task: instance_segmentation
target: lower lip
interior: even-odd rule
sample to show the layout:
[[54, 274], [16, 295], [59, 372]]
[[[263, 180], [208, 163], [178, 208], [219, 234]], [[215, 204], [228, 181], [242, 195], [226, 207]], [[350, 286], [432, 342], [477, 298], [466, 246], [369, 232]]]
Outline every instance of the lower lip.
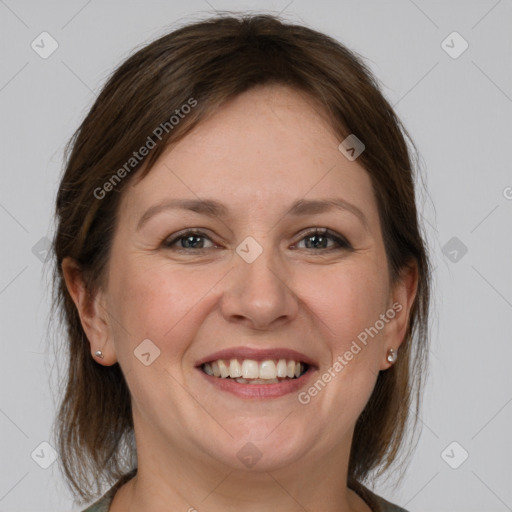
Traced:
[[244, 384], [238, 383], [233, 379], [216, 377], [208, 375], [200, 367], [198, 370], [208, 382], [222, 391], [228, 392], [243, 398], [277, 398], [292, 393], [296, 393], [302, 388], [306, 386], [314, 371], [313, 367], [309, 367], [307, 371], [298, 378], [285, 380], [278, 383], [270, 384]]

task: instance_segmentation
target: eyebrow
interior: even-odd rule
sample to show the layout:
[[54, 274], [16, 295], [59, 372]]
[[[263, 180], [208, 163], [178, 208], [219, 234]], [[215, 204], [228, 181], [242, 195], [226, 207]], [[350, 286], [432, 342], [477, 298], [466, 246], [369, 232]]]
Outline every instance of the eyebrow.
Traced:
[[[229, 209], [223, 204], [217, 201], [209, 199], [173, 199], [155, 205], [149, 208], [141, 217], [138, 222], [136, 229], [138, 231], [150, 218], [163, 211], [167, 210], [178, 209], [187, 210], [211, 217], [215, 217], [224, 218], [229, 216]], [[336, 209], [349, 212], [356, 216], [363, 224], [367, 230], [369, 229], [367, 220], [363, 212], [354, 205], [340, 198], [328, 198], [324, 199], [310, 200], [302, 199], [298, 200], [292, 204], [285, 214], [285, 216], [301, 216], [319, 214], [331, 211]]]

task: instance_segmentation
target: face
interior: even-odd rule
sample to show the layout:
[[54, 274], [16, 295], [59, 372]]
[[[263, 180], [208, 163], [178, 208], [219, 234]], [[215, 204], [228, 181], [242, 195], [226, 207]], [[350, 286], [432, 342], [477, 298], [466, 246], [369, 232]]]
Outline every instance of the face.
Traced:
[[274, 86], [256, 88], [232, 100], [163, 155], [145, 178], [124, 190], [109, 265], [108, 284], [97, 294], [97, 329], [87, 335], [105, 354], [104, 365], [119, 362], [130, 388], [137, 436], [146, 446], [216, 464], [243, 469], [255, 445], [258, 468], [272, 470], [299, 461], [305, 463], [324, 460], [336, 451], [347, 454], [355, 422], [370, 397], [379, 371], [390, 367], [385, 354], [390, 347], [397, 350], [403, 337], [410, 298], [404, 285], [391, 286], [377, 207], [368, 173], [355, 161], [350, 161], [337, 149], [340, 141], [316, 106], [296, 91]]

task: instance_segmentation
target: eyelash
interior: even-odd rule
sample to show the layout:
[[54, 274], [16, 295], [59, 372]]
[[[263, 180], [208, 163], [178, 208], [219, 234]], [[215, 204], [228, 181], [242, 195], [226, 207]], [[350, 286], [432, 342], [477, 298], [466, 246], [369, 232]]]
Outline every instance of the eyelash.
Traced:
[[[352, 250], [351, 244], [343, 237], [337, 235], [337, 234], [326, 228], [315, 228], [315, 229], [304, 234], [299, 242], [309, 237], [316, 236], [321, 236], [329, 239], [337, 243], [339, 247], [324, 248], [320, 248], [323, 253], [339, 250]], [[203, 252], [211, 248], [187, 248], [181, 247], [175, 248], [171, 247], [180, 240], [193, 236], [205, 238], [213, 242], [207, 235], [199, 230], [192, 229], [179, 233], [171, 238], [172, 239], [167, 238], [162, 241], [163, 248], [183, 252]], [[313, 248], [307, 248], [303, 250], [318, 252], [318, 250]]]

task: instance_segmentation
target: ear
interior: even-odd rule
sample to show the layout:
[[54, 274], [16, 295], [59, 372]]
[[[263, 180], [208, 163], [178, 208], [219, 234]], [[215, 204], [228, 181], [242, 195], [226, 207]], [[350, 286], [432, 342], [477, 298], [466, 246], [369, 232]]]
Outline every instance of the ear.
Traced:
[[[82, 272], [79, 265], [73, 258], [65, 257], [61, 266], [68, 291], [77, 309], [81, 322], [82, 326], [91, 346], [91, 356], [99, 363], [106, 366], [110, 366], [117, 362], [116, 358], [108, 313], [105, 304], [105, 297], [103, 291], [98, 290], [93, 298], [86, 290]], [[99, 350], [102, 352], [104, 357], [102, 359], [94, 354]]]
[[418, 283], [418, 268], [415, 261], [402, 270], [398, 279], [391, 291], [390, 296], [390, 303], [389, 307], [395, 311], [396, 315], [391, 321], [387, 327], [386, 336], [386, 340], [383, 346], [384, 353], [382, 359], [380, 370], [388, 369], [393, 363], [387, 362], [387, 352], [391, 347], [396, 353], [404, 340], [409, 323], [409, 315], [416, 296]]

